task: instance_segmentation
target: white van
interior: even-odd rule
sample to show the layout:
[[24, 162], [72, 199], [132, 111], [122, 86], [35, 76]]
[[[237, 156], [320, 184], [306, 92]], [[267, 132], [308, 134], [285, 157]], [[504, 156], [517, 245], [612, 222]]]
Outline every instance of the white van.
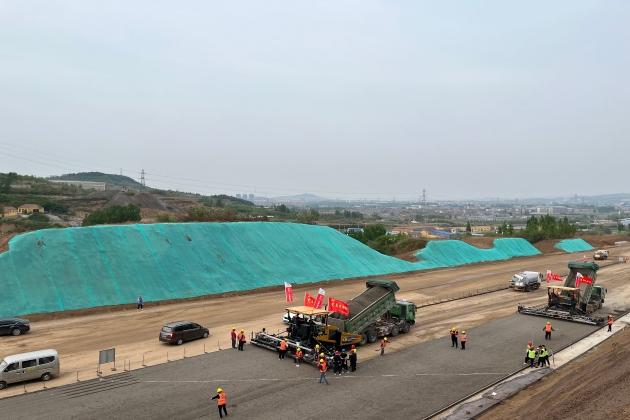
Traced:
[[60, 366], [58, 352], [53, 349], [32, 352], [6, 356], [0, 363], [0, 389], [6, 388], [9, 384], [36, 379], [40, 379], [44, 381], [48, 381], [54, 376], [58, 376], [60, 372]]

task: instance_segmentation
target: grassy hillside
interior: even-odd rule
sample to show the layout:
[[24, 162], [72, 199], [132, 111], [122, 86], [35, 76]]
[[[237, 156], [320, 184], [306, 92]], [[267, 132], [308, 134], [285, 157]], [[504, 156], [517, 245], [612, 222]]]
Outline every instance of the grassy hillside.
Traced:
[[83, 172], [79, 173], [74, 173], [51, 177], [49, 179], [56, 180], [87, 181], [96, 182], [103, 182], [111, 186], [126, 187], [137, 190], [146, 190], [147, 188], [140, 183], [129, 177], [121, 175], [101, 173], [102, 172]]

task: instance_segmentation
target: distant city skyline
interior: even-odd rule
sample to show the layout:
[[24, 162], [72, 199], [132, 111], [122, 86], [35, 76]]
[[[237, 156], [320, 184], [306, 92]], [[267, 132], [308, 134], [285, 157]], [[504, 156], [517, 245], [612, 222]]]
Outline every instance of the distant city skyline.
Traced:
[[194, 0], [183, 4], [162, 1], [108, 2], [47, 1], [3, 2], [0, 30], [0, 171], [45, 176], [82, 171], [121, 172], [139, 181], [142, 168], [149, 186], [210, 194], [249, 194], [275, 196], [310, 193], [329, 198], [416, 200], [425, 188], [429, 200], [571, 196], [628, 192], [630, 82], [630, 2], [599, 2], [594, 0], [511, 2], [494, 0], [481, 3], [350, 0], [309, 3], [282, 1], [207, 2]]

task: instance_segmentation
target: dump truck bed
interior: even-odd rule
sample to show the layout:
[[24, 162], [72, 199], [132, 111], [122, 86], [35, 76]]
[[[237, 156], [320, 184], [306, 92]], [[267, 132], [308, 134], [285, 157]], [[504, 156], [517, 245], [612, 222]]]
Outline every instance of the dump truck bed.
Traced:
[[379, 300], [391, 292], [385, 288], [379, 287], [373, 287], [366, 290], [361, 294], [352, 300], [348, 302], [350, 313], [349, 318], [352, 318], [359, 313], [375, 302]]

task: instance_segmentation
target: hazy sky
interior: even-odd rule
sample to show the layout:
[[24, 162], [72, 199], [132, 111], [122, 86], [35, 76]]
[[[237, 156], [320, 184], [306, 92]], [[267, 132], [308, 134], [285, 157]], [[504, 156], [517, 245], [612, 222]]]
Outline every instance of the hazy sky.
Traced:
[[0, 1], [0, 170], [43, 175], [92, 170], [123, 173], [138, 179], [140, 168], [145, 168], [149, 186], [212, 193], [250, 193], [276, 195], [310, 192], [329, 197], [416, 198], [425, 187], [430, 199], [588, 194], [630, 191], [630, 1], [366, 1], [110, 1]]

